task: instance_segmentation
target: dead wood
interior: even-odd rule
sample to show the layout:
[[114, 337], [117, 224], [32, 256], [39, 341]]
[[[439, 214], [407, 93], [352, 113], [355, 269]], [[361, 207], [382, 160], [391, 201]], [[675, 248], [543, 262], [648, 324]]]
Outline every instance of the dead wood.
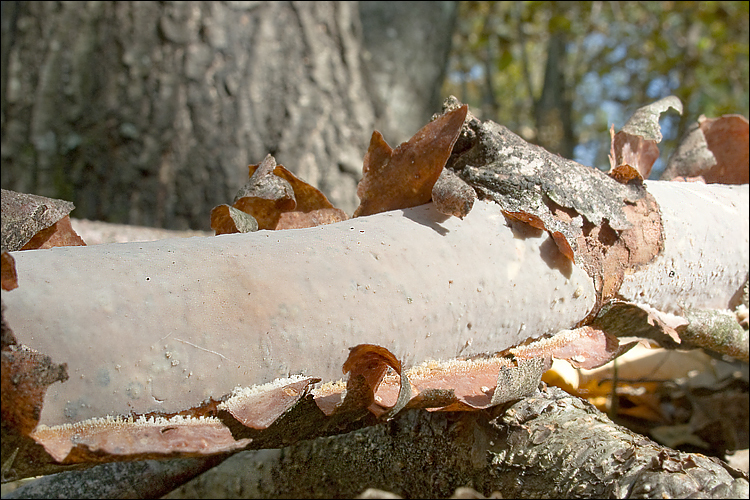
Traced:
[[504, 498], [734, 498], [748, 498], [748, 477], [718, 460], [701, 455], [677, 452], [617, 425], [591, 405], [556, 388], [550, 387], [508, 407], [478, 412], [437, 413], [406, 411], [392, 421], [344, 435], [322, 438], [279, 450], [239, 453], [222, 465], [170, 494], [168, 498], [190, 498], [203, 495], [236, 498], [240, 495], [268, 498], [291, 497], [354, 497], [368, 488], [382, 489], [404, 497], [450, 497], [458, 487], [468, 486], [487, 496], [499, 491]]

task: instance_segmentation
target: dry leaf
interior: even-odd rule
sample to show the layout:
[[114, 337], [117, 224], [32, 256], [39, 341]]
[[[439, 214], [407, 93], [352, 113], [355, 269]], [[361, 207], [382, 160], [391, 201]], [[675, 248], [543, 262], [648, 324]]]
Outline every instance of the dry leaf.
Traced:
[[364, 160], [363, 177], [358, 186], [357, 193], [361, 201], [353, 216], [355, 217], [424, 204], [430, 201], [433, 188], [452, 150], [468, 111], [468, 106], [464, 105], [445, 114], [420, 129], [411, 139], [394, 150], [387, 144], [380, 133], [375, 131]]

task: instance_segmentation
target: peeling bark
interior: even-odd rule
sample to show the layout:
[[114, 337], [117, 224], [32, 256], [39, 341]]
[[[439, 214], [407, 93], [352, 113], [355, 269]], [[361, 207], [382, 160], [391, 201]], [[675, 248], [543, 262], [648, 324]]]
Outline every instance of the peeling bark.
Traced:
[[[564, 258], [546, 236], [508, 227], [495, 204], [480, 201], [464, 220], [444, 217], [429, 204], [315, 228], [86, 247], [86, 255], [69, 248], [14, 253], [20, 287], [4, 296], [7, 318], [20, 343], [68, 361], [72, 384], [52, 386], [40, 423], [53, 425], [108, 415], [180, 412], [210, 397], [217, 399], [238, 386], [259, 384], [300, 372], [329, 381], [339, 380], [350, 347], [368, 343], [383, 345], [410, 367], [423, 361], [498, 352], [531, 338], [565, 329], [587, 315], [594, 303], [593, 288], [587, 275]], [[59, 290], [40, 307], [37, 285]], [[62, 338], [43, 334], [47, 328], [60, 331]], [[109, 346], [93, 355], [92, 346]], [[78, 267], [99, 269], [93, 274]]]
[[[406, 497], [449, 497], [458, 488], [468, 486], [487, 496], [499, 491], [506, 498], [684, 498], [692, 495], [698, 498], [747, 498], [747, 477], [723, 463], [701, 455], [676, 452], [612, 423], [607, 417], [588, 404], [555, 388], [546, 388], [515, 404], [480, 412], [434, 413], [407, 411], [391, 421], [343, 435], [303, 442], [292, 447], [240, 453], [169, 494], [166, 498], [282, 498], [353, 498], [372, 487]], [[154, 497], [190, 475], [189, 471], [222, 461], [224, 456], [216, 458], [105, 465], [80, 472], [72, 472], [49, 476], [18, 490], [8, 498], [69, 496], [82, 498], [92, 487], [101, 495], [110, 490], [113, 480], [108, 470], [117, 470], [118, 488], [136, 489], [144, 497]], [[141, 481], [146, 469], [160, 481]]]
[[450, 496], [458, 487], [469, 486], [486, 496], [499, 491], [504, 498], [685, 498], [691, 495], [701, 498], [747, 498], [748, 479], [725, 464], [701, 455], [676, 452], [614, 424], [604, 415], [590, 405], [555, 388], [548, 388], [508, 407], [474, 413], [427, 414], [423, 412], [408, 412], [389, 422], [341, 436], [323, 438], [284, 449], [240, 453], [222, 465], [170, 494], [168, 498], [190, 498], [203, 495], [236, 498], [243, 495], [262, 498], [297, 497], [354, 497], [368, 488], [377, 488], [408, 498], [437, 498]]
[[[622, 184], [605, 175], [530, 146], [502, 127], [468, 115], [447, 166], [456, 172], [443, 180], [457, 186], [458, 197], [440, 196], [440, 204], [451, 213], [464, 214], [473, 189], [479, 198], [463, 219], [444, 216], [432, 203], [313, 228], [143, 243], [15, 252], [19, 288], [2, 294], [8, 320], [21, 343], [68, 365], [70, 381], [48, 388], [38, 420], [44, 425], [78, 423], [89, 417], [191, 414], [215, 407], [237, 386], [254, 387], [298, 372], [327, 381], [337, 381], [350, 347], [372, 343], [391, 351], [397, 371], [424, 362], [495, 354], [535, 338], [587, 325], [615, 299], [663, 310], [660, 314], [682, 313], [684, 308], [733, 308], [748, 275], [748, 186], [704, 186], [658, 182]], [[302, 391], [279, 385], [300, 401], [292, 417], [312, 424], [313, 401]], [[145, 421], [155, 442], [169, 442], [178, 421]], [[447, 388], [421, 394], [424, 399], [449, 400]], [[253, 446], [272, 446], [289, 438], [276, 434]], [[74, 452], [88, 457], [99, 449], [82, 444]], [[66, 428], [66, 443], [75, 443], [76, 428]], [[494, 389], [501, 395], [517, 381], [511, 376], [508, 385]], [[341, 421], [340, 431], [351, 430], [351, 422]], [[231, 429], [233, 439], [250, 431]], [[732, 234], [732, 246], [722, 236]], [[402, 376], [401, 389], [410, 388]]]

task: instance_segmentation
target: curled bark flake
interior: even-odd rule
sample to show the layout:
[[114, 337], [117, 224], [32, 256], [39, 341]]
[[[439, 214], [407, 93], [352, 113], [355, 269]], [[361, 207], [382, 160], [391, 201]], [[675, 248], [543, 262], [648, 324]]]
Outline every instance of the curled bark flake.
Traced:
[[15, 267], [15, 261], [9, 252], [3, 250], [0, 257], [1, 261], [1, 276], [2, 290], [9, 291], [15, 289], [18, 285], [17, 273]]
[[318, 226], [347, 220], [348, 216], [341, 209], [335, 208], [323, 208], [311, 210], [306, 212], [299, 211], [285, 212], [281, 214], [275, 229], [279, 230], [288, 229], [295, 229]]
[[235, 390], [229, 399], [218, 406], [219, 411], [225, 410], [244, 426], [256, 429], [263, 429], [267, 428], [306, 394], [313, 383], [321, 380], [310, 377], [304, 377], [298, 376], [285, 379], [280, 379], [264, 385], [247, 388], [239, 388]]
[[614, 168], [610, 170], [609, 175], [614, 179], [622, 184], [626, 184], [632, 181], [642, 182], [644, 178], [638, 170], [625, 163]]
[[551, 234], [558, 248], [563, 255], [571, 261], [575, 262], [575, 255], [569, 243], [563, 233], [556, 231]]
[[[386, 349], [373, 345], [359, 345], [353, 349], [343, 368], [350, 373], [347, 385], [347, 394], [359, 380], [365, 381], [371, 393], [368, 402], [370, 412], [382, 419], [390, 419], [402, 410], [417, 408], [424, 408], [434, 411], [461, 411], [482, 409], [524, 397], [536, 389], [544, 372], [550, 368], [549, 355], [523, 358], [515, 362], [509, 358], [498, 356], [440, 361], [429, 361], [404, 371], [399, 361]], [[340, 385], [316, 392], [316, 401], [321, 408], [329, 407], [325, 414], [336, 414], [336, 409], [330, 409], [331, 397], [334, 392], [343, 390]], [[386, 374], [388, 367], [394, 368], [395, 374]]]
[[594, 280], [601, 304], [615, 297], [622, 285], [626, 274], [632, 273], [644, 267], [654, 260], [664, 247], [664, 236], [659, 208], [653, 196], [648, 193], [633, 204], [626, 204], [622, 209], [631, 226], [621, 231], [615, 231], [606, 222], [600, 226], [585, 225], [583, 233], [577, 240], [577, 261]]
[[75, 207], [71, 202], [34, 195], [20, 193], [2, 189], [2, 246], [4, 250], [11, 251], [41, 248], [49, 248], [57, 246], [85, 246], [84, 242], [72, 229], [68, 215]]
[[626, 132], [627, 134], [640, 136], [647, 140], [658, 142], [662, 140], [661, 128], [659, 124], [659, 118], [661, 114], [672, 108], [680, 114], [684, 111], [680, 99], [675, 96], [668, 96], [650, 104], [637, 109], [623, 127], [622, 131]]
[[472, 147], [452, 159], [451, 167], [478, 192], [481, 198], [493, 200], [508, 212], [526, 212], [541, 218], [548, 230], [559, 230], [569, 237], [576, 234], [574, 229], [554, 218], [550, 206], [549, 199], [562, 207], [571, 208], [594, 224], [599, 226], [606, 218], [612, 227], [619, 230], [631, 226], [621, 208], [626, 201], [631, 203], [645, 195], [644, 191], [636, 186], [624, 186], [598, 171], [552, 154], [540, 147], [530, 144], [503, 126], [487, 121], [476, 125], [476, 139]]
[[258, 223], [254, 217], [249, 214], [231, 206], [223, 204], [215, 207], [211, 212], [211, 228], [215, 231], [215, 235], [252, 232], [259, 230]]
[[469, 213], [476, 199], [476, 191], [457, 175], [453, 170], [444, 168], [432, 189], [432, 200], [438, 210], [444, 214], [458, 217], [462, 219]]
[[519, 359], [515, 368], [509, 367], [501, 367], [497, 377], [496, 387], [491, 400], [491, 405], [498, 405], [513, 401], [522, 399], [535, 391], [539, 385], [542, 376], [551, 366], [551, 358], [547, 356], [541, 356], [528, 359]]
[[633, 343], [624, 346], [620, 346], [618, 339], [612, 334], [587, 326], [560, 332], [551, 337], [540, 339], [527, 344], [510, 349], [509, 352], [518, 357], [528, 358], [538, 356], [549, 356], [559, 359], [567, 360], [576, 368], [592, 369], [603, 365], [627, 351], [637, 344]]
[[17, 343], [12, 331], [6, 323], [5, 318], [5, 305], [2, 303], [2, 392], [2, 412], [3, 428], [14, 429], [22, 435], [27, 435], [38, 425], [47, 389], [53, 383], [66, 381], [68, 377], [66, 364], [56, 364], [50, 357]]
[[654, 163], [659, 156], [659, 150], [657, 145], [662, 139], [661, 129], [659, 123], [659, 116], [671, 107], [682, 115], [682, 103], [676, 96], [669, 96], [638, 109], [618, 133], [614, 135], [614, 127], [610, 128], [611, 140], [611, 152], [609, 157], [611, 166], [610, 175], [620, 182], [625, 183], [633, 179], [641, 181], [649, 176]]
[[748, 331], [739, 324], [735, 314], [728, 311], [712, 310], [687, 310], [684, 315], [688, 324], [677, 327], [677, 331], [684, 347], [689, 346], [706, 348], [718, 353], [728, 355], [743, 361], [747, 362], [749, 358], [748, 347]]
[[543, 221], [537, 216], [523, 211], [513, 212], [504, 210], [503, 213], [505, 216], [511, 219], [522, 222], [536, 229], [545, 230], [545, 225]]
[[747, 118], [740, 115], [726, 115], [712, 120], [701, 115], [697, 123], [693, 124], [669, 160], [667, 167], [661, 177], [664, 180], [702, 177], [706, 183], [745, 184], [750, 180], [750, 171], [748, 157], [749, 128]]
[[590, 324], [591, 327], [610, 333], [619, 337], [636, 337], [652, 339], [667, 348], [676, 348], [681, 342], [677, 329], [688, 322], [683, 318], [662, 312], [644, 305], [614, 300], [604, 305]]
[[659, 207], [643, 185], [636, 183], [622, 184], [598, 171], [552, 154], [540, 147], [529, 144], [506, 128], [489, 121], [483, 122], [467, 119], [457, 144], [463, 145], [461, 151], [454, 153], [448, 165], [477, 192], [480, 198], [492, 200], [499, 204], [506, 216], [549, 232], [563, 255], [583, 268], [594, 280], [600, 304], [617, 294], [625, 274], [648, 264], [661, 251], [663, 244]]
[[231, 208], [224, 205], [214, 208], [211, 214], [211, 227], [219, 234], [241, 233], [254, 231], [258, 229], [286, 229], [308, 227], [346, 220], [346, 214], [332, 205], [321, 191], [298, 178], [281, 165], [277, 165], [274, 157], [269, 154], [259, 165], [248, 166], [250, 177], [248, 183], [240, 189]]
[[281, 213], [293, 210], [297, 207], [297, 201], [291, 185], [288, 181], [274, 174], [276, 167], [276, 162], [272, 155], [267, 155], [260, 165], [249, 165], [250, 179], [246, 185], [241, 188], [235, 197], [233, 207], [252, 216], [257, 221], [259, 229], [274, 229]]
[[76, 463], [108, 461], [114, 456], [144, 459], [151, 458], [164, 458], [179, 451], [183, 456], [207, 455], [244, 448], [250, 443], [249, 439], [235, 440], [230, 431], [219, 419], [210, 417], [188, 418], [177, 416], [170, 418], [155, 417], [134, 419], [112, 418], [94, 419], [71, 424], [49, 427], [41, 425], [30, 435], [58, 462], [71, 464]]
[[370, 406], [370, 410], [378, 416], [385, 414], [384, 418], [390, 418], [404, 408], [411, 398], [412, 390], [407, 376], [402, 370], [401, 362], [388, 350], [380, 346], [368, 344], [361, 344], [351, 349], [350, 354], [343, 366], [344, 373], [349, 373], [350, 381], [360, 376], [364, 377], [372, 393], [372, 400], [377, 401], [376, 393], [390, 366], [398, 375], [398, 395], [395, 402], [387, 410], [382, 409], [383, 405], [378, 403]]

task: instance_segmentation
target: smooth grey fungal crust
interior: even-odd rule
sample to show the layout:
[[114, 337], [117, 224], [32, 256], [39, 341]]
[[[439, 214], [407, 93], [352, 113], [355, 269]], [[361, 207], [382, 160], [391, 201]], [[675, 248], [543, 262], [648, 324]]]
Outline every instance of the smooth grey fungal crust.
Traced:
[[230, 393], [236, 386], [253, 386], [298, 373], [338, 381], [350, 347], [366, 342], [389, 348], [407, 367], [432, 359], [445, 359], [504, 350], [526, 339], [572, 327], [594, 307], [593, 283], [586, 273], [562, 256], [547, 233], [509, 224], [495, 203], [479, 201], [463, 220], [439, 214], [431, 204], [373, 215], [315, 228], [219, 236], [14, 252], [20, 287], [3, 295], [7, 320], [19, 342], [51, 356], [56, 363], [68, 363], [69, 381], [48, 387], [40, 424], [55, 425], [96, 417], [154, 412], [173, 413]]

